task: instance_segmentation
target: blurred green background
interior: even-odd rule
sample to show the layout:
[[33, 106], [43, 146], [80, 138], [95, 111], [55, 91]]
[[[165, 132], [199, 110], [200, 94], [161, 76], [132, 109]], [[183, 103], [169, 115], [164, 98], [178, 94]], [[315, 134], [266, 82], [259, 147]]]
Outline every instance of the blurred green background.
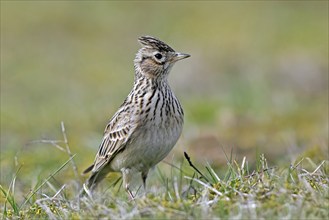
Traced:
[[115, 112], [131, 89], [133, 81], [133, 60], [136, 52], [140, 47], [136, 39], [142, 35], [150, 35], [160, 38], [178, 51], [191, 54], [190, 58], [176, 64], [171, 73], [170, 80], [172, 87], [185, 109], [185, 125], [182, 137], [169, 160], [182, 158], [182, 151], [188, 151], [200, 163], [208, 162], [219, 166], [226, 163], [223, 150], [228, 154], [233, 150], [233, 155], [239, 159], [245, 156], [252, 162], [257, 152], [265, 154], [272, 164], [279, 162], [288, 164], [298, 155], [306, 155], [315, 160], [328, 159], [328, 1], [218, 1], [200, 2], [190, 1], [173, 2], [128, 1], [124, 2], [90, 1], [1, 1], [1, 182], [9, 183], [16, 169], [15, 164], [23, 164], [21, 174], [23, 183], [24, 177], [32, 174], [48, 174], [68, 159], [66, 154], [47, 144], [29, 144], [32, 140], [51, 139], [62, 139], [60, 122], [64, 120], [71, 151], [78, 154], [75, 159], [80, 172], [92, 163], [106, 123]]

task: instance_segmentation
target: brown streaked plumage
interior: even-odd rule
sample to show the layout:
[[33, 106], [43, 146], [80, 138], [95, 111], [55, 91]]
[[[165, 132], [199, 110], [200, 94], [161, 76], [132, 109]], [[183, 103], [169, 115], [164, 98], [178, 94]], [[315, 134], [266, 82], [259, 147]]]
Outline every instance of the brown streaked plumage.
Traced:
[[189, 55], [175, 52], [172, 48], [163, 42], [153, 37], [147, 36], [143, 36], [138, 39], [142, 46], [138, 52], [134, 61], [135, 73], [135, 78], [133, 87], [128, 96], [109, 122], [105, 129], [103, 138], [93, 164], [83, 172], [86, 173], [91, 171], [91, 175], [88, 179], [85, 184], [87, 188], [92, 189], [110, 172], [121, 172], [123, 177], [124, 187], [132, 199], [133, 195], [129, 189], [130, 179], [133, 173], [140, 172], [145, 187], [147, 175], [150, 168], [154, 166], [164, 158], [170, 151], [176, 143], [181, 133], [183, 124], [183, 110], [178, 100], [172, 91], [168, 83], [167, 77], [174, 63], [179, 60], [189, 57]]

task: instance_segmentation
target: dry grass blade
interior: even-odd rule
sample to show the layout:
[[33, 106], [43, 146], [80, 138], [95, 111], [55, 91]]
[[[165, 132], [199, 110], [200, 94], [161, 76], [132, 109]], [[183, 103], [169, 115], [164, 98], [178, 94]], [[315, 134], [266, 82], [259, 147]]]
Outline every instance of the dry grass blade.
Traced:
[[75, 157], [75, 154], [65, 162], [62, 166], [58, 168], [55, 172], [48, 176], [48, 178], [41, 183], [43, 184], [41, 184], [34, 190], [30, 193], [29, 194], [25, 201], [24, 202], [20, 207], [20, 209], [26, 205], [27, 203], [38, 190], [44, 185], [52, 178], [61, 170]]
[[70, 158], [72, 158], [71, 162], [72, 164], [73, 169], [76, 179], [80, 181], [80, 176], [75, 162], [73, 158], [72, 157], [73, 155], [72, 154], [69, 146], [67, 137], [66, 132], [65, 126], [63, 120], [61, 123], [61, 129], [64, 141], [64, 143], [66, 147], [66, 151], [68, 154]]
[[214, 188], [203, 182], [198, 179], [193, 178], [186, 176], [184, 176], [184, 178], [194, 181], [200, 184], [206, 188], [216, 193], [217, 195], [222, 196], [223, 194]]

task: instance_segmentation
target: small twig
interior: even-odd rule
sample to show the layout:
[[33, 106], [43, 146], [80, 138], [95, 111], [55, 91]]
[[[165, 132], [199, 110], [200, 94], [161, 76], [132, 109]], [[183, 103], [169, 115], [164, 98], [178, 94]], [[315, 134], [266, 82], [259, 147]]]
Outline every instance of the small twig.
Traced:
[[196, 168], [191, 161], [190, 157], [189, 156], [186, 152], [184, 152], [184, 156], [188, 162], [191, 167], [198, 173], [209, 183], [210, 181]]
[[[61, 122], [61, 129], [64, 141], [66, 147], [66, 151], [68, 154], [70, 158], [72, 158], [72, 154], [69, 147], [67, 136], [65, 130], [64, 122], [62, 120]], [[73, 169], [76, 179], [80, 181], [80, 176], [79, 176], [77, 167], [74, 160], [72, 159], [71, 161]]]
[[41, 140], [37, 140], [31, 141], [28, 143], [27, 144], [27, 145], [32, 144], [39, 143], [50, 144], [54, 146], [60, 150], [64, 152], [65, 152], [65, 149], [60, 146], [59, 143], [63, 143], [63, 141], [61, 140], [47, 140], [43, 139]]

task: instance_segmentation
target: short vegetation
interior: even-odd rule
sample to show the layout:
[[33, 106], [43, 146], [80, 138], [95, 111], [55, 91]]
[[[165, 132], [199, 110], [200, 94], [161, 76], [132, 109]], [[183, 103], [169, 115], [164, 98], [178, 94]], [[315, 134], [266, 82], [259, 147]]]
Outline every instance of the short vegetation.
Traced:
[[[329, 219], [328, 93], [328, 1], [10, 1], [0, 0], [1, 17], [0, 146], [0, 219], [281, 219]], [[112, 173], [100, 184], [93, 195], [77, 197], [87, 176], [80, 175], [92, 162], [101, 140], [103, 129], [129, 92], [133, 82], [133, 57], [139, 48], [136, 39], [143, 34], [152, 35], [166, 41], [177, 50], [192, 54], [183, 64], [177, 63], [169, 77], [170, 84], [184, 108], [185, 120], [182, 136], [171, 154], [149, 174], [146, 192], [142, 187], [140, 175], [136, 176], [133, 191], [135, 198], [132, 202], [121, 185], [120, 174]], [[61, 120], [65, 122], [65, 128], [57, 129]]]
[[[42, 140], [42, 144], [50, 144], [69, 154], [69, 159], [46, 178], [39, 178], [37, 182], [31, 184], [31, 190], [24, 193], [20, 190], [16, 190], [20, 183], [21, 170], [22, 164], [17, 166], [17, 170], [10, 184], [1, 185], [1, 217], [9, 219], [97, 219], [101, 218], [118, 219], [177, 219], [182, 218], [209, 219], [213, 218], [236, 219], [258, 219], [262, 218], [283, 219], [329, 219], [329, 186], [329, 163], [325, 160], [316, 165], [309, 157], [298, 158], [293, 164], [285, 166], [278, 166], [268, 163], [264, 154], [258, 155], [256, 164], [249, 164], [246, 156], [240, 162], [234, 159], [232, 153], [226, 154], [227, 167], [219, 171], [212, 168], [211, 164], [196, 166], [188, 154], [184, 152], [184, 159], [179, 166], [169, 163], [162, 163], [153, 174], [153, 178], [146, 192], [140, 187], [135, 188], [136, 197], [131, 201], [121, 186], [122, 181], [118, 175], [110, 176], [105, 184], [92, 194], [88, 193], [82, 197], [78, 196], [80, 190], [83, 190], [79, 174], [67, 141], [63, 123], [62, 125], [64, 140], [60, 141]], [[69, 172], [70, 169], [76, 176], [65, 180], [57, 178], [62, 173]]]

